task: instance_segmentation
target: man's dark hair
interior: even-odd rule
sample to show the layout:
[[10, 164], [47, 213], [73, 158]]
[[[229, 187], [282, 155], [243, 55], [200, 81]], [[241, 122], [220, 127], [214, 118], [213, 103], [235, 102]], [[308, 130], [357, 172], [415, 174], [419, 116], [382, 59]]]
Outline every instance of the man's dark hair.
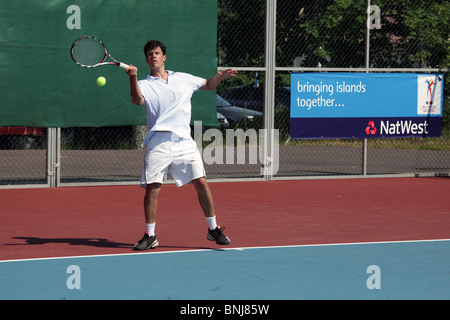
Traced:
[[161, 42], [156, 40], [150, 40], [145, 44], [144, 49], [144, 53], [147, 58], [147, 53], [149, 50], [153, 50], [159, 47], [161, 48], [163, 55], [166, 55], [166, 49], [165, 45]]

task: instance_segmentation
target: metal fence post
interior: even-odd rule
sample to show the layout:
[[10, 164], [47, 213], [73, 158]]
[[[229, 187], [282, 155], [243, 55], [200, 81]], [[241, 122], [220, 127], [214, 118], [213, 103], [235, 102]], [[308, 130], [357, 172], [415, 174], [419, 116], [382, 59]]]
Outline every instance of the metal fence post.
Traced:
[[61, 134], [61, 128], [47, 128], [47, 175], [46, 173], [47, 180], [47, 184], [51, 187], [58, 187], [60, 180], [60, 156]]
[[[365, 59], [365, 63], [366, 73], [370, 72], [369, 71], [370, 65], [370, 31], [369, 24], [368, 22], [370, 18], [370, 14], [371, 14], [369, 10], [370, 6], [371, 5], [370, 0], [366, 0], [366, 42]], [[364, 140], [363, 138], [363, 143], [362, 170], [362, 175], [367, 175], [367, 145], [368, 141], [366, 137]]]
[[273, 172], [273, 161], [274, 157], [273, 152], [274, 152], [273, 139], [274, 119], [275, 97], [275, 59], [276, 37], [276, 0], [266, 0], [266, 20], [265, 43], [265, 65], [266, 69], [264, 95], [264, 126], [268, 139], [263, 140], [264, 155], [262, 161], [264, 176], [265, 181], [272, 180]]

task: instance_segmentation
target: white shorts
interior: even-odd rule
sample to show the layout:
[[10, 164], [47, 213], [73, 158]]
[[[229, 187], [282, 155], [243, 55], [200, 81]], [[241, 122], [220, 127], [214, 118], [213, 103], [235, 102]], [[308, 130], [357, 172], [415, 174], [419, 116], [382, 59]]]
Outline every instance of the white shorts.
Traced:
[[141, 178], [141, 187], [145, 188], [147, 184], [156, 183], [163, 183], [165, 174], [169, 170], [178, 187], [189, 183], [193, 180], [205, 176], [205, 172], [202, 159], [196, 143], [191, 139], [181, 138], [171, 132], [155, 132], [148, 143], [145, 156], [144, 165]]

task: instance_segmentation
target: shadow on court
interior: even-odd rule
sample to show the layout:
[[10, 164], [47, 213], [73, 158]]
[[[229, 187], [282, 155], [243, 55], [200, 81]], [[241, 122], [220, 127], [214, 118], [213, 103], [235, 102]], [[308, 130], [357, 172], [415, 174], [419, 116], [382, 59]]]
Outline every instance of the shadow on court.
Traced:
[[21, 239], [25, 241], [25, 243], [4, 244], [8, 246], [29, 245], [43, 245], [52, 243], [61, 244], [67, 244], [77, 246], [87, 246], [109, 248], [132, 248], [134, 244], [126, 243], [122, 243], [111, 241], [107, 239], [101, 238], [50, 238], [28, 237], [13, 237], [13, 239]]
[[[128, 248], [132, 249], [135, 244], [115, 242], [104, 238], [50, 238], [28, 237], [13, 237], [12, 239], [22, 240], [26, 241], [23, 243], [19, 243], [3, 244], [6, 246], [38, 245], [52, 244], [67, 244], [75, 246], [87, 246], [105, 248]], [[210, 250], [221, 251], [225, 250], [216, 248], [208, 247], [182, 246], [173, 245], [169, 246], [160, 246], [157, 248], [142, 252], [149, 252], [154, 251], [159, 249], [175, 249], [204, 250]]]

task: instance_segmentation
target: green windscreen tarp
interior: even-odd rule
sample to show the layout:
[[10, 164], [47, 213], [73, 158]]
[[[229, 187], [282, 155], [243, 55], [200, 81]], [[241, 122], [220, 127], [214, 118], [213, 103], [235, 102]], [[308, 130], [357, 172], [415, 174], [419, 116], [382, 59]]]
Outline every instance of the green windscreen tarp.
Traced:
[[[68, 127], [81, 126], [102, 126], [143, 125], [146, 121], [146, 107], [131, 104], [129, 89], [129, 79], [124, 70], [115, 66], [102, 66], [88, 70], [77, 66], [70, 57], [70, 48], [75, 39], [84, 35], [92, 35], [102, 40], [114, 58], [122, 62], [137, 66], [139, 79], [145, 78], [149, 72], [142, 48], [149, 39], [163, 41], [167, 48], [166, 70], [186, 72], [207, 78], [216, 73], [217, 0], [79, 0], [75, 1], [57, 0], [0, 0], [0, 126]], [[217, 125], [215, 92], [201, 91], [193, 94], [192, 122], [201, 119], [205, 125]], [[102, 75], [108, 80], [104, 87], [96, 86], [96, 79]]]

